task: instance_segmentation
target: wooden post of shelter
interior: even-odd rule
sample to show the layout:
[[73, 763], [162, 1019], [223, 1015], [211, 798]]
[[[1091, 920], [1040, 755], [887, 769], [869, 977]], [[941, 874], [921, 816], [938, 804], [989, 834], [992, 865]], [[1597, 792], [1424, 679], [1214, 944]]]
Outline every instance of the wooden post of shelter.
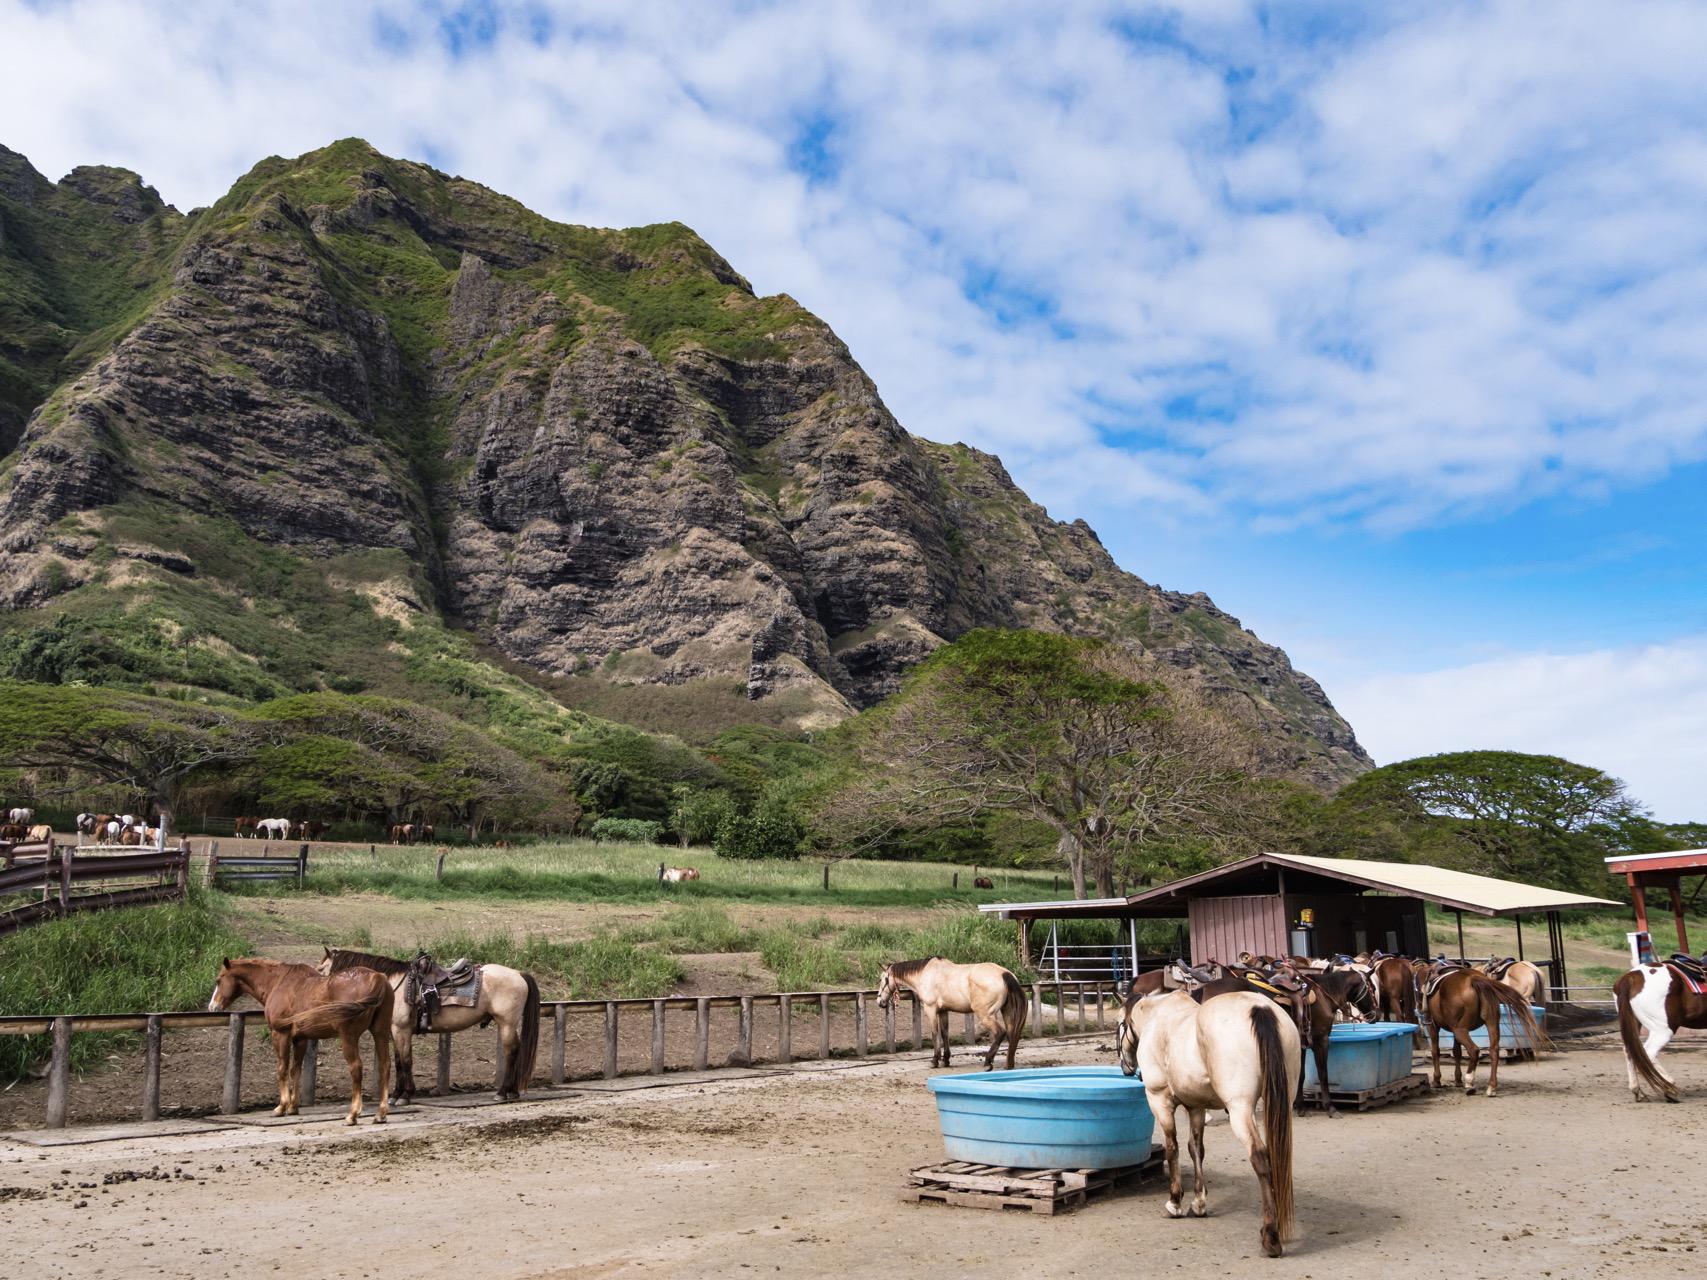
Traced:
[[448, 1096], [452, 1089], [452, 1036], [448, 1033], [439, 1033], [437, 1040], [437, 1055], [435, 1096]]
[[1457, 925], [1457, 933], [1460, 959], [1465, 959], [1466, 947], [1463, 930], [1462, 909], [1454, 909]]

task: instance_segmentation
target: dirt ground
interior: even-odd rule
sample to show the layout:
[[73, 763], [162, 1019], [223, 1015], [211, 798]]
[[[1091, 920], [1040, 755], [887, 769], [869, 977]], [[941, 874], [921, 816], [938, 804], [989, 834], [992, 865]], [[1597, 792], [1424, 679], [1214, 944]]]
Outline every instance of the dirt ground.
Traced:
[[[1240, 1275], [1325, 1279], [1391, 1275], [1572, 1277], [1701, 1275], [1707, 1235], [1691, 1168], [1707, 1136], [1707, 1036], [1685, 1032], [1667, 1054], [1688, 1096], [1680, 1107], [1631, 1102], [1614, 1039], [1598, 1029], [1538, 1063], [1507, 1067], [1498, 1099], [1443, 1091], [1369, 1114], [1301, 1120], [1295, 1143], [1301, 1236], [1278, 1262], [1259, 1256], [1257, 1184], [1223, 1121], [1207, 1133], [1210, 1218], [1167, 1220], [1158, 1182], [1057, 1219], [901, 1203], [907, 1169], [941, 1158], [924, 1063], [917, 1059], [634, 1091], [599, 1092], [477, 1111], [404, 1112], [387, 1128], [320, 1123], [52, 1148], [0, 1143], [0, 1216], [7, 1224], [7, 1273], [42, 1277], [255, 1275], [524, 1277], [711, 1276]], [[1110, 1061], [1109, 1045], [1096, 1039], [1028, 1047], [1027, 1062]]]

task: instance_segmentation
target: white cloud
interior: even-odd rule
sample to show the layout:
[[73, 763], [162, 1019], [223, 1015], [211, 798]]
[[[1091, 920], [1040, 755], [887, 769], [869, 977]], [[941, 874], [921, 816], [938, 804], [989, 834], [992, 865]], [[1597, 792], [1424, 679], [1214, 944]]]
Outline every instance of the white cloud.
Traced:
[[[263, 153], [293, 154], [355, 132], [396, 154], [427, 154], [557, 217], [607, 225], [678, 218], [694, 224], [764, 290], [792, 292], [835, 324], [915, 431], [995, 448], [1056, 507], [1108, 512], [1130, 499], [1216, 507], [1263, 527], [1350, 522], [1400, 529], [1552, 493], [1641, 481], [1707, 454], [1707, 222], [1698, 216], [1707, 175], [1707, 12], [1692, 4], [1532, 0], [1400, 10], [1298, 43], [1246, 5], [923, 6], [555, 5], [548, 37], [518, 18], [501, 24], [491, 45], [454, 58], [434, 32], [457, 4], [261, 3], [232, 7], [0, 0], [0, 111], [9, 143], [53, 173], [91, 160], [135, 166], [180, 205], [207, 203]], [[828, 122], [823, 172], [799, 173], [790, 152], [808, 121]], [[398, 49], [379, 39], [381, 21], [409, 36]]]
[[1336, 691], [1336, 704], [1358, 728], [1360, 740], [1380, 764], [1455, 749], [1505, 749], [1563, 756], [1626, 779], [1639, 799], [1666, 821], [1707, 821], [1707, 635], [1666, 644], [1569, 654], [1517, 654], [1442, 670], [1347, 680]]

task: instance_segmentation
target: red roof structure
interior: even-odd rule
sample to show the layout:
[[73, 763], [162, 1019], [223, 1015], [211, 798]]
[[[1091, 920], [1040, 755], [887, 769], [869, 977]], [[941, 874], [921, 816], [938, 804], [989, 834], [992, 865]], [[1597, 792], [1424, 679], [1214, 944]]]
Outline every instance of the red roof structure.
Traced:
[[1691, 905], [1707, 885], [1707, 849], [1698, 849], [1613, 857], [1605, 859], [1609, 873], [1624, 875], [1630, 888], [1638, 930], [1649, 932], [1644, 889], [1668, 888], [1673, 911], [1679, 951], [1690, 952], [1684, 913], [1685, 906], [1682, 896], [1682, 881], [1685, 876], [1704, 877], [1689, 900]]

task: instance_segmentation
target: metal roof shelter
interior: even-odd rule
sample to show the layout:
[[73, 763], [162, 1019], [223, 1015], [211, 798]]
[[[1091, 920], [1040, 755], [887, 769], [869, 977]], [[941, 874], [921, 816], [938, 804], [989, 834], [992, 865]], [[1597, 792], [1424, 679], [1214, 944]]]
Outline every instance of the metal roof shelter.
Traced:
[[[1193, 963], [1234, 957], [1241, 949], [1260, 954], [1331, 954], [1375, 948], [1419, 956], [1428, 953], [1425, 902], [1451, 910], [1458, 918], [1460, 955], [1464, 951], [1462, 913], [1515, 919], [1520, 956], [1523, 949], [1521, 917], [1544, 914], [1548, 923], [1555, 986], [1564, 987], [1563, 936], [1558, 913], [1565, 909], [1623, 905], [1611, 900], [1425, 865], [1263, 853], [1123, 898], [984, 904], [979, 909], [1019, 923], [1021, 959], [1030, 964], [1030, 931], [1033, 920], [1187, 918]], [[1136, 931], [1128, 924], [1133, 970], [1138, 968]]]
[[1682, 878], [1688, 874], [1704, 877], [1689, 900], [1691, 906], [1707, 884], [1707, 850], [1697, 849], [1605, 858], [1609, 873], [1624, 875], [1630, 889], [1638, 931], [1649, 932], [1644, 889], [1652, 887], [1668, 888], [1680, 952], [1690, 952], [1681, 891]]

